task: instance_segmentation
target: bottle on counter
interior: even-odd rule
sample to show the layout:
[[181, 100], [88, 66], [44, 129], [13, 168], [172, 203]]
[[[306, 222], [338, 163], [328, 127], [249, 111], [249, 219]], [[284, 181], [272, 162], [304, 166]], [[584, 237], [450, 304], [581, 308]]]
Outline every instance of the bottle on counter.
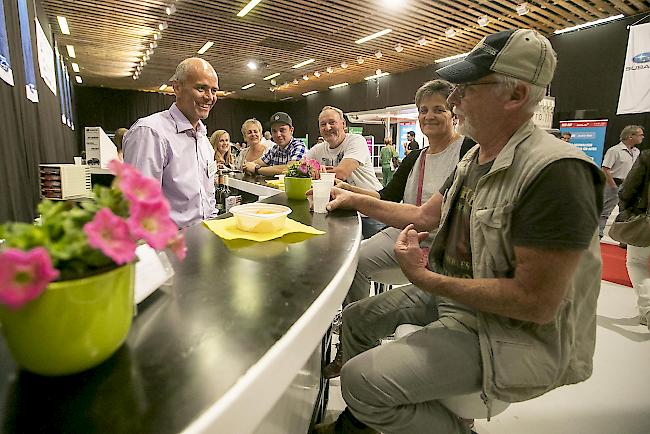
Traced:
[[228, 186], [226, 184], [225, 177], [222, 170], [218, 170], [217, 184], [215, 188], [215, 193], [216, 205], [218, 214], [222, 214], [226, 212], [226, 199], [230, 194]]
[[224, 177], [224, 183], [227, 191], [227, 195], [225, 199], [225, 212], [229, 212], [231, 207], [242, 204], [242, 196], [233, 194], [229, 187], [229, 178], [226, 174]]

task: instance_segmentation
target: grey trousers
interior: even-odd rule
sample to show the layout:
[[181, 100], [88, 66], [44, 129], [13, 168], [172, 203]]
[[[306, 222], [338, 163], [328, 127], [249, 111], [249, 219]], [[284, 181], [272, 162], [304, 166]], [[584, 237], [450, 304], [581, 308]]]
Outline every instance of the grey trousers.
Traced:
[[618, 196], [619, 188], [617, 187], [613, 188], [606, 183], [603, 193], [603, 207], [600, 218], [599, 223], [599, 236], [601, 239], [604, 235], [604, 231], [608, 220], [613, 210], [618, 203]]
[[[385, 434], [400, 434], [469, 433], [469, 429], [457, 417], [438, 402], [440, 398], [481, 391], [482, 374], [478, 336], [450, 318], [438, 319], [436, 300], [434, 296], [410, 285], [392, 289], [376, 296], [350, 304], [343, 310], [343, 329], [341, 333], [344, 365], [341, 374], [341, 388], [343, 397], [353, 415], [369, 426]], [[424, 328], [399, 340], [379, 345], [380, 339], [392, 333], [398, 325], [406, 323], [420, 325]]]

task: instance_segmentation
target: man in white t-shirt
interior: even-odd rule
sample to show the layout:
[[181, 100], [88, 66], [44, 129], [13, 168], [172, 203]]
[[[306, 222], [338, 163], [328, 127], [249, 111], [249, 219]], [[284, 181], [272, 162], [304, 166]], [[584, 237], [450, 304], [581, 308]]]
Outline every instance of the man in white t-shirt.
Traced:
[[325, 106], [319, 116], [319, 124], [320, 132], [325, 142], [317, 144], [306, 153], [307, 158], [318, 160], [321, 165], [325, 165], [328, 172], [334, 172], [337, 178], [357, 187], [378, 191], [382, 186], [375, 174], [367, 143], [363, 136], [345, 132], [346, 124], [343, 113], [340, 109], [330, 106]]

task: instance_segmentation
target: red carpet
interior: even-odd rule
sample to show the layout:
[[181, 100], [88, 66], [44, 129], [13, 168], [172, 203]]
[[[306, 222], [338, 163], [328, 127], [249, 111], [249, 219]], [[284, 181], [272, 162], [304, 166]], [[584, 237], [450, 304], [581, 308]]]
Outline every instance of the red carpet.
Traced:
[[621, 248], [616, 245], [601, 243], [602, 267], [602, 279], [611, 282], [630, 287], [632, 287], [632, 284], [629, 278], [626, 267], [626, 250]]

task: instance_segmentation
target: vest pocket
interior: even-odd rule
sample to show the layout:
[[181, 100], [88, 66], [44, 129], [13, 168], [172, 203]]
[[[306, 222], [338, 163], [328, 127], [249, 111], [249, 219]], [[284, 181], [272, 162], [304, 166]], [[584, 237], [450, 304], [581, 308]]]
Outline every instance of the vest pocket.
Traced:
[[509, 277], [513, 274], [514, 253], [510, 244], [510, 221], [512, 209], [512, 205], [505, 205], [497, 207], [478, 209], [474, 212], [475, 218], [478, 223], [474, 236], [479, 237], [473, 246], [479, 246], [484, 247], [478, 252], [471, 252], [474, 254], [478, 254], [485, 257], [480, 258], [478, 262], [486, 265], [485, 269], [493, 273], [493, 277]]

